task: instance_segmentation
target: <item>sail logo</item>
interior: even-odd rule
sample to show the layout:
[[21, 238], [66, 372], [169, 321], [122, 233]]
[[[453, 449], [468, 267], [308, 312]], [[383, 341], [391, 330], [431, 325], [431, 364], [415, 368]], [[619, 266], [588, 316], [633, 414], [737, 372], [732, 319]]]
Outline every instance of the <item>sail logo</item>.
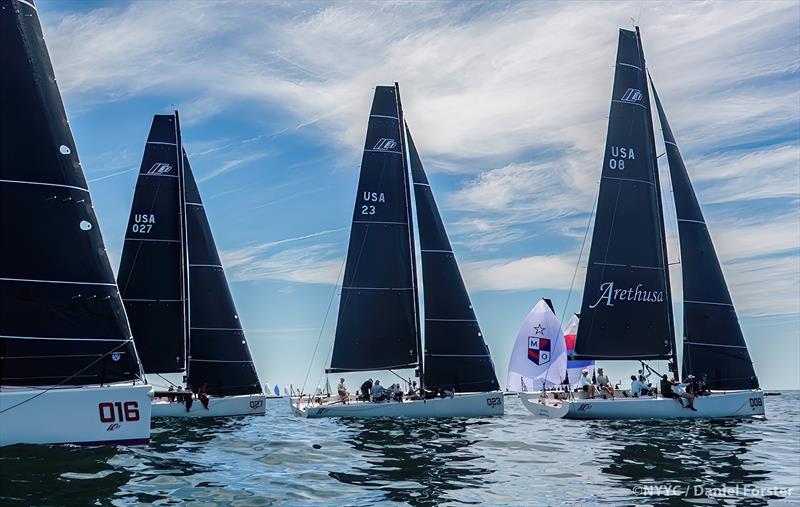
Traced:
[[643, 97], [643, 95], [641, 91], [637, 89], [633, 88], [628, 88], [620, 100], [624, 102], [635, 103], [640, 102]]
[[630, 301], [652, 303], [661, 303], [665, 300], [663, 291], [657, 291], [641, 290], [643, 284], [639, 284], [634, 288], [630, 288], [624, 289], [614, 288], [614, 282], [606, 282], [600, 285], [601, 295], [595, 303], [589, 306], [590, 309], [594, 309], [604, 301], [606, 306], [615, 307], [615, 302]]
[[528, 359], [535, 364], [540, 366], [549, 362], [551, 353], [551, 340], [547, 338], [528, 336]]
[[392, 150], [398, 146], [398, 143], [394, 139], [386, 138], [381, 138], [375, 145], [373, 149], [379, 151], [388, 151]]
[[165, 163], [155, 163], [147, 172], [147, 174], [154, 174], [158, 175], [165, 174], [169, 174], [172, 170], [171, 164]]

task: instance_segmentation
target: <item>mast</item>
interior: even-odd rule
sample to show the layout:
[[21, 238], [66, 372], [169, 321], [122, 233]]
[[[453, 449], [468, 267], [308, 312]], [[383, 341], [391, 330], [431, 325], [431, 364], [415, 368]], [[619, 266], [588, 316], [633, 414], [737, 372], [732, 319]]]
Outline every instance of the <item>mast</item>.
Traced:
[[657, 192], [657, 206], [659, 218], [657, 222], [659, 225], [664, 263], [666, 288], [665, 298], [668, 315], [668, 336], [672, 353], [669, 365], [674, 380], [678, 380], [678, 366], [676, 336], [674, 329], [674, 320], [668, 256], [662, 197], [656, 150], [649, 88], [646, 81], [647, 69], [639, 27], [635, 26], [636, 37], [645, 78], [645, 83], [642, 91], [645, 96], [644, 102], [647, 106], [647, 127], [649, 138], [650, 155], [653, 162], [653, 178]]
[[136, 351], [84, 175], [45, 43], [37, 10], [32, 1], [0, 0], [0, 65], [4, 73], [0, 86], [3, 107], [0, 116], [0, 228], [4, 238], [0, 255], [0, 386], [79, 386], [143, 380]]
[[397, 105], [398, 117], [398, 123], [401, 130], [400, 140], [403, 162], [403, 180], [405, 192], [410, 250], [411, 272], [412, 276], [414, 308], [414, 320], [415, 332], [417, 340], [417, 359], [419, 366], [417, 369], [420, 381], [420, 392], [424, 393], [425, 383], [425, 369], [422, 337], [422, 333], [420, 327], [418, 285], [416, 255], [417, 250], [415, 245], [412, 208], [411, 203], [409, 177], [408, 147], [406, 140], [407, 129], [406, 129], [400, 96], [399, 87], [399, 82], [394, 82]]
[[183, 317], [184, 369], [188, 379], [189, 373], [191, 352], [190, 339], [191, 341], [190, 296], [190, 286], [187, 233], [186, 192], [184, 158], [178, 112], [176, 109], [174, 113], [175, 124], [176, 156], [178, 171], [178, 208], [180, 239], [180, 252], [181, 301]]

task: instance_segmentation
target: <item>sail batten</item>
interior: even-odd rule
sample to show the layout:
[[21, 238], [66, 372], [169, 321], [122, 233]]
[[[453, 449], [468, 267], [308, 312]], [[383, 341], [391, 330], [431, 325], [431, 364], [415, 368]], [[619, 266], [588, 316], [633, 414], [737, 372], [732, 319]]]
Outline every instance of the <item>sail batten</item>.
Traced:
[[0, 248], [0, 386], [87, 385], [139, 380], [141, 372], [122, 303], [108, 258], [44, 40], [38, 15], [31, 3], [4, 0], [0, 15], [0, 62], [5, 74], [0, 83], [0, 93], [4, 98], [0, 127], [0, 227], [5, 237], [15, 239]]
[[650, 359], [669, 358], [673, 357], [670, 297], [656, 161], [646, 82], [644, 58], [637, 31], [620, 30], [617, 58], [604, 159], [581, 311], [581, 319], [575, 349], [575, 359]]
[[410, 210], [407, 197], [408, 185], [400, 124], [401, 112], [396, 88], [392, 86], [377, 86], [375, 92], [367, 129], [342, 286], [335, 336], [329, 371], [338, 372], [413, 368], [419, 365], [419, 334], [416, 319], [417, 292], [414, 274]]
[[683, 282], [684, 310], [683, 375], [705, 376], [710, 386], [715, 389], [753, 389], [759, 385], [728, 287], [705, 220], [681, 154], [652, 80], [651, 84], [665, 143], [678, 224]]
[[485, 392], [499, 389], [493, 363], [476, 317], [422, 163], [410, 132], [406, 126], [406, 137], [408, 141], [410, 169], [413, 183], [419, 232], [425, 312], [424, 329], [425, 346], [424, 359], [425, 386], [431, 390], [450, 389], [456, 392]]

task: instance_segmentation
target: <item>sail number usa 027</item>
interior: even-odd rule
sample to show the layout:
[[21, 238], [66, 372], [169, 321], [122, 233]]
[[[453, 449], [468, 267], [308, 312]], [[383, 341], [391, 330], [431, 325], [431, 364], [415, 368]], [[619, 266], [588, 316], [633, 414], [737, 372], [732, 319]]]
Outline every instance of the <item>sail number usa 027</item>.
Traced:
[[610, 146], [610, 154], [611, 156], [608, 161], [609, 168], [613, 170], [625, 170], [625, 160], [635, 160], [635, 153], [633, 147]]
[[156, 216], [153, 214], [138, 214], [138, 213], [134, 215], [134, 222], [131, 227], [131, 232], [139, 234], [149, 234], [151, 231], [156, 221]]
[[[362, 194], [362, 200], [369, 203], [386, 203], [385, 194], [382, 192], [376, 192], [364, 191]], [[362, 204], [361, 209], [361, 215], [374, 215], [376, 212], [376, 204]]]

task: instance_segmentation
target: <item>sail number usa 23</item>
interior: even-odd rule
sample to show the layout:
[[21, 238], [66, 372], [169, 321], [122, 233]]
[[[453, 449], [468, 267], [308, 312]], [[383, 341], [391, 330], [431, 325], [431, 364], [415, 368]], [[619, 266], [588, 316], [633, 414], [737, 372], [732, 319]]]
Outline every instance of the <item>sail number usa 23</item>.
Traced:
[[385, 203], [386, 201], [384, 192], [376, 192], [364, 191], [362, 194], [362, 200], [369, 204], [361, 204], [361, 215], [374, 215], [376, 212], [376, 204]]

